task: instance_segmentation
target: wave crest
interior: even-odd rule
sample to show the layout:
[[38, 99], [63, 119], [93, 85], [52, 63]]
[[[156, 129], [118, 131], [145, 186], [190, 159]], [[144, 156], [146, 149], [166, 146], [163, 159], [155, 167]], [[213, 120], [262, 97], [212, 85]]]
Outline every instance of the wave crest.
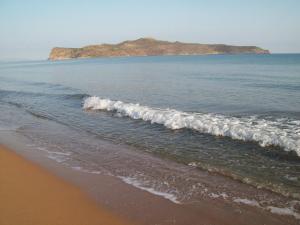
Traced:
[[278, 146], [282, 148], [286, 151], [294, 151], [300, 157], [300, 129], [298, 125], [300, 121], [293, 121], [283, 118], [272, 121], [264, 119], [259, 119], [255, 116], [238, 118], [239, 117], [231, 117], [223, 115], [207, 113], [189, 113], [171, 109], [165, 109], [153, 108], [132, 103], [125, 103], [121, 101], [115, 101], [108, 99], [103, 99], [96, 96], [89, 97], [84, 100], [83, 108], [86, 110], [98, 110], [115, 111], [124, 116], [127, 116], [133, 119], [140, 119], [154, 123], [161, 124], [170, 129], [177, 129], [186, 128], [217, 136], [225, 136], [233, 139], [247, 141], [254, 141], [263, 147], [270, 146]]

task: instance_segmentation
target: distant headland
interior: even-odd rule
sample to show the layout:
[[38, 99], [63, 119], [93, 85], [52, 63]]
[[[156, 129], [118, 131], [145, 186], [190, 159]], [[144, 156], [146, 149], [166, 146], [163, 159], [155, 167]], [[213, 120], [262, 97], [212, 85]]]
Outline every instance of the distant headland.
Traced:
[[56, 47], [52, 49], [49, 56], [49, 60], [60, 60], [78, 58], [110, 57], [125, 56], [149, 56], [172, 55], [195, 55], [218, 54], [269, 54], [269, 51], [255, 46], [236, 46], [220, 44], [203, 44], [193, 43], [173, 42], [158, 40], [151, 38], [141, 38], [136, 40], [130, 41], [125, 41], [118, 44], [111, 44], [91, 45], [80, 48], [72, 48]]

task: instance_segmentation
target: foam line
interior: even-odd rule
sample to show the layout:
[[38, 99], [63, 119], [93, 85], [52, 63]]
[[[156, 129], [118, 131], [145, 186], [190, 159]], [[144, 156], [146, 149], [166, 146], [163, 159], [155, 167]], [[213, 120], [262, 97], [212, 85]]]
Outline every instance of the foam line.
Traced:
[[192, 129], [200, 132], [218, 136], [223, 136], [230, 137], [233, 139], [247, 141], [254, 141], [263, 147], [270, 146], [278, 146], [282, 148], [286, 151], [295, 151], [298, 156], [300, 156], [300, 130], [298, 125], [300, 121], [291, 121], [286, 118], [281, 118], [273, 121], [264, 119], [259, 119], [255, 116], [238, 118], [218, 114], [204, 113], [188, 113], [172, 109], [165, 109], [153, 108], [132, 103], [125, 103], [121, 101], [115, 101], [108, 99], [104, 99], [94, 96], [93, 97], [89, 97], [84, 100], [83, 108], [86, 110], [98, 110], [115, 111], [123, 116], [127, 116], [133, 119], [139, 119], [153, 123], [161, 124], [170, 129], [179, 129], [183, 128]]

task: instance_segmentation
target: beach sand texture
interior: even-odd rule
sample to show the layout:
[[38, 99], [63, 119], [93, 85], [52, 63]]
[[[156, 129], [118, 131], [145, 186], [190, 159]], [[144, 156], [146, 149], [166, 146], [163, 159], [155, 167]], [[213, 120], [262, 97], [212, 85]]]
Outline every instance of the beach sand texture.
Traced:
[[0, 145], [0, 224], [3, 225], [49, 225], [97, 225], [113, 225], [130, 224], [118, 218], [105, 209], [100, 207], [79, 190], [78, 188], [69, 184], [36, 165], [24, 159], [20, 156]]

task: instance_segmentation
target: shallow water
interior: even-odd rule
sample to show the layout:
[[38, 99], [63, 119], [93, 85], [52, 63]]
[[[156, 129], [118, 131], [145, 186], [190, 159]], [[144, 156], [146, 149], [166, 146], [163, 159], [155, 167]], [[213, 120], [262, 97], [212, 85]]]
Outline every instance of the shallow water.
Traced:
[[[74, 168], [96, 173], [105, 172], [120, 177], [125, 181], [157, 193], [166, 193], [169, 199], [178, 200], [192, 200], [207, 187], [197, 187], [197, 175], [188, 173], [190, 167], [207, 170], [250, 184], [256, 187], [262, 187], [296, 199], [300, 197], [300, 54], [280, 54], [276, 55], [241, 55], [140, 57], [76, 60], [53, 62], [48, 61], [0, 62], [0, 130], [11, 130], [30, 138], [38, 151], [43, 151], [51, 158]], [[187, 168], [184, 177], [178, 178], [182, 170], [176, 172], [174, 167], [165, 167], [161, 161], [154, 163], [156, 157], [167, 164], [175, 162]], [[123, 147], [117, 148], [103, 148], [103, 140]], [[225, 196], [222, 191], [231, 189], [219, 190], [218, 196]], [[215, 189], [209, 195], [216, 196]], [[125, 148], [131, 149], [134, 153], [129, 153]], [[147, 153], [151, 159], [148, 163]], [[230, 196], [236, 199], [241, 196]]]

